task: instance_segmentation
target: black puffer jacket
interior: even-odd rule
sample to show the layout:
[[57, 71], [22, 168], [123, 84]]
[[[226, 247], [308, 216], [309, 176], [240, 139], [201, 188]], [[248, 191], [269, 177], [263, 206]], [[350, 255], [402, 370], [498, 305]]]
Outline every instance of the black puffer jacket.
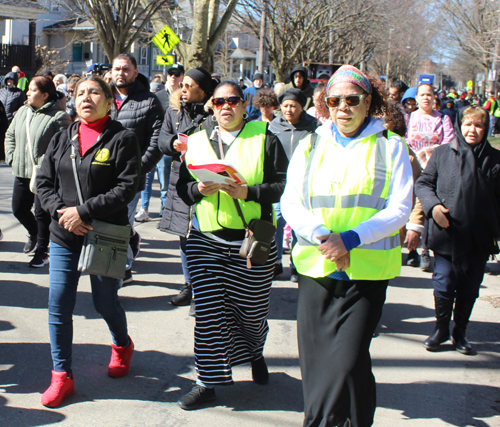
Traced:
[[0, 91], [0, 100], [4, 106], [8, 121], [9, 125], [18, 109], [25, 103], [26, 99], [26, 95], [22, 90], [17, 88], [18, 77], [17, 73], [11, 72], [6, 75], [4, 79], [4, 84], [7, 79], [11, 79], [14, 83], [14, 87], [4, 86]]
[[[111, 119], [119, 121], [126, 128], [134, 132], [137, 136], [142, 155], [141, 178], [138, 191], [145, 189], [146, 174], [152, 170], [161, 159], [163, 155], [158, 147], [158, 139], [164, 115], [162, 106], [158, 99], [149, 89], [149, 83], [146, 77], [141, 74], [139, 74], [136, 80], [128, 89], [128, 93], [119, 110], [115, 109], [117, 104], [113, 103], [110, 115]], [[115, 94], [117, 88], [112, 87]]]
[[289, 161], [290, 161], [294, 151], [298, 145], [299, 141], [306, 137], [309, 134], [315, 131], [320, 124], [315, 117], [308, 114], [304, 111], [302, 111], [299, 122], [292, 126], [284, 117], [282, 113], [273, 120], [268, 129], [277, 136], [281, 142], [284, 148]]
[[185, 104], [181, 102], [181, 91], [179, 90], [172, 94], [170, 98], [170, 106], [166, 111], [164, 120], [159, 139], [159, 146], [162, 152], [167, 155], [172, 156], [173, 160], [167, 197], [159, 230], [183, 237], [188, 235], [191, 216], [191, 208], [184, 203], [177, 193], [176, 185], [179, 178], [179, 171], [181, 163], [180, 158], [180, 153], [175, 150], [173, 146], [174, 141], [178, 138], [178, 134], [181, 133], [189, 135], [201, 129], [209, 114], [204, 104]]
[[[307, 100], [304, 110], [306, 110], [314, 105], [313, 97], [314, 89], [311, 84], [308, 78], [306, 76], [304, 82], [300, 89], [304, 94], [306, 96]], [[295, 73], [300, 72], [305, 76], [309, 75], [307, 70], [304, 66], [298, 65], [292, 69], [289, 76], [290, 82], [281, 88], [280, 93], [282, 93], [289, 89], [297, 88], [294, 81], [294, 77]]]
[[[125, 128], [117, 121], [109, 120], [100, 139], [81, 157], [78, 141], [72, 142], [72, 138], [77, 134], [80, 122], [76, 122], [53, 137], [46, 152], [41, 168], [37, 175], [37, 191], [43, 208], [52, 218], [50, 228], [52, 240], [68, 249], [79, 251], [84, 239], [64, 229], [58, 222], [60, 215], [57, 210], [67, 207], [77, 206], [78, 213], [84, 222], [91, 223], [92, 218], [119, 225], [129, 225], [127, 206], [136, 194], [141, 170], [140, 153], [136, 135]], [[79, 205], [71, 158], [71, 144], [75, 144], [77, 167], [84, 201], [84, 205]], [[99, 161], [95, 156], [100, 151]]]

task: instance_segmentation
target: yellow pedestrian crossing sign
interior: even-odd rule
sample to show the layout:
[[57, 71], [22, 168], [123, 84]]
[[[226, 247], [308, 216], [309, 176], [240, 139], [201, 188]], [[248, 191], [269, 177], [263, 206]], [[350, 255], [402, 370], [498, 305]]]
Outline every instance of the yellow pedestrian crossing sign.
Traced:
[[176, 34], [166, 25], [163, 29], [152, 38], [153, 43], [157, 46], [164, 55], [167, 55], [180, 41]]
[[163, 56], [161, 55], [157, 55], [156, 60], [157, 65], [172, 65], [174, 62], [174, 57], [171, 55], [167, 55]]
[[467, 88], [471, 90], [472, 90], [474, 84], [472, 80], [469, 80], [467, 83]]

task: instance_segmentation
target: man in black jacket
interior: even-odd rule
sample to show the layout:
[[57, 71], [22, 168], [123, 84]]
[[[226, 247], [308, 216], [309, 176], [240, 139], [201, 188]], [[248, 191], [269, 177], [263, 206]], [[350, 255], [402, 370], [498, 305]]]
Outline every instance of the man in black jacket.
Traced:
[[[160, 101], [149, 89], [149, 83], [146, 77], [139, 73], [136, 60], [131, 54], [120, 54], [113, 60], [112, 77], [112, 86], [114, 97], [114, 102], [111, 110], [110, 117], [122, 123], [124, 127], [133, 131], [137, 136], [142, 155], [141, 174], [138, 191], [135, 197], [129, 205], [129, 220], [133, 229], [137, 204], [142, 190], [145, 188], [146, 174], [152, 170], [161, 159], [163, 155], [158, 146], [158, 139], [164, 115]], [[132, 282], [131, 264], [139, 252], [140, 236], [135, 230], [131, 240], [131, 252], [129, 256], [127, 272], [123, 282], [124, 284]]]
[[181, 91], [175, 91], [170, 98], [170, 105], [166, 112], [159, 140], [159, 146], [163, 153], [173, 157], [168, 193], [160, 228], [163, 231], [179, 236], [181, 253], [182, 267], [186, 282], [180, 293], [171, 300], [172, 305], [190, 305], [192, 293], [189, 273], [185, 253], [186, 237], [189, 231], [191, 216], [190, 207], [186, 205], [178, 195], [176, 187], [179, 176], [181, 151], [186, 150], [186, 144], [179, 141], [179, 134], [189, 135], [200, 130], [209, 114], [209, 110], [205, 105], [213, 93], [216, 83], [208, 72], [200, 68], [188, 70], [184, 76]]

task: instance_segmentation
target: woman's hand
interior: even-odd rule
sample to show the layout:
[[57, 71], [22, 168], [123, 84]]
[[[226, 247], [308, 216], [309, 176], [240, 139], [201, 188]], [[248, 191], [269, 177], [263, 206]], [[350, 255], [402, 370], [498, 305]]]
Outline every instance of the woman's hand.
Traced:
[[181, 142], [177, 139], [176, 139], [173, 144], [174, 149], [179, 152], [186, 151], [187, 149], [187, 143], [185, 142]]
[[198, 185], [198, 189], [202, 195], [207, 196], [208, 196], [212, 195], [216, 193], [221, 189], [221, 185], [220, 184], [216, 184], [212, 182], [199, 182]]
[[437, 205], [433, 208], [432, 212], [432, 216], [436, 223], [443, 228], [448, 228], [450, 224], [448, 218], [445, 214], [449, 213], [449, 209], [445, 208], [443, 205]]
[[333, 262], [335, 262], [348, 253], [346, 248], [339, 233], [330, 233], [330, 234], [316, 237], [320, 242], [325, 241], [319, 245], [318, 250], [325, 256]]
[[58, 222], [67, 230], [73, 233], [83, 222], [80, 217], [76, 208], [77, 207], [71, 207], [62, 209], [56, 211], [62, 215]]
[[241, 199], [245, 200], [248, 196], [248, 188], [247, 184], [238, 184], [233, 181], [229, 180], [225, 180], [227, 184], [221, 184], [221, 190], [225, 191], [227, 194], [235, 199]]
[[339, 271], [345, 271], [350, 265], [350, 253], [346, 253], [346, 254], [339, 258], [336, 262], [336, 270]]
[[417, 249], [420, 243], [420, 239], [421, 235], [420, 233], [413, 230], [408, 230], [406, 236], [404, 243], [406, 244], [407, 242], [408, 246], [408, 251], [412, 251]]

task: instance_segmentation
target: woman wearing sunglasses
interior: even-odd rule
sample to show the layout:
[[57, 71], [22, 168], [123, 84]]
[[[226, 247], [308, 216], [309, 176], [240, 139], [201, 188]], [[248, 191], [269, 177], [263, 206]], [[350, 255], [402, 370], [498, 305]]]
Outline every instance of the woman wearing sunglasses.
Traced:
[[[233, 366], [251, 362], [253, 380], [258, 384], [266, 384], [268, 380], [268, 371], [263, 355], [263, 350], [268, 331], [267, 317], [269, 308], [269, 296], [276, 258], [276, 247], [274, 242], [266, 265], [247, 267], [247, 261], [239, 256], [239, 250], [245, 234], [244, 225], [236, 207], [237, 202], [247, 223], [254, 219], [260, 219], [271, 222], [275, 221], [272, 204], [279, 201], [284, 188], [288, 162], [282, 146], [277, 138], [267, 130], [267, 122], [246, 122], [246, 105], [241, 88], [235, 82], [223, 82], [216, 87], [212, 103], [217, 127], [210, 126], [188, 138], [186, 160], [182, 163], [177, 190], [185, 203], [194, 207], [195, 214], [187, 243], [187, 260], [192, 282], [196, 307], [195, 346], [195, 364], [197, 372], [197, 381], [192, 391], [182, 397], [178, 403], [185, 410], [195, 409], [201, 404], [215, 399], [214, 385], [228, 385], [233, 383], [231, 371]], [[237, 184], [230, 180], [221, 185], [211, 182], [199, 182], [189, 172], [186, 165], [203, 164], [225, 158], [244, 176], [246, 183]]]
[[405, 143], [398, 135], [384, 136], [384, 121], [379, 118], [387, 111], [384, 89], [379, 81], [345, 64], [328, 80], [326, 100], [333, 123], [326, 123], [300, 142], [289, 165], [286, 188], [281, 201], [283, 215], [297, 235], [298, 241], [292, 252], [299, 278], [298, 315], [298, 334], [305, 412], [304, 426], [347, 426], [366, 427], [372, 425], [376, 405], [374, 377], [372, 373], [369, 349], [374, 331], [381, 317], [388, 281], [400, 274], [401, 258], [399, 230], [408, 220], [412, 204], [412, 171]]

